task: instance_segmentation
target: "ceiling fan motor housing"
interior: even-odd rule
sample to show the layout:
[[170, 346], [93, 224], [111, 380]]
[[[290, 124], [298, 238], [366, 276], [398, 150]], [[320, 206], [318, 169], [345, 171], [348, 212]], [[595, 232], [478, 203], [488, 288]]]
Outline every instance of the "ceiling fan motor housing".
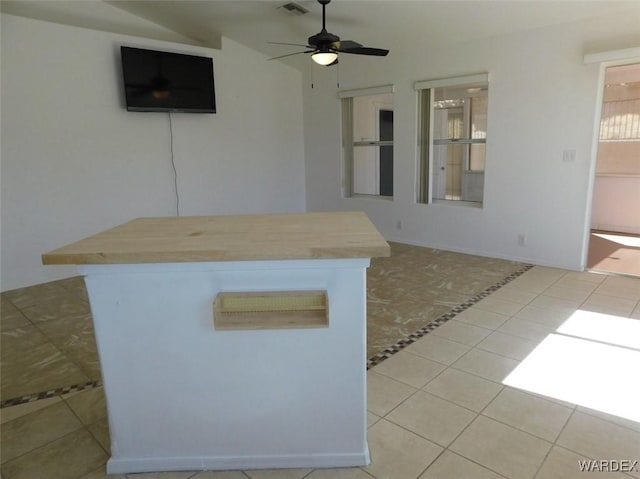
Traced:
[[321, 32], [314, 35], [308, 38], [308, 44], [322, 50], [331, 48], [334, 43], [340, 41], [340, 37], [331, 33], [330, 33], [323, 29]]

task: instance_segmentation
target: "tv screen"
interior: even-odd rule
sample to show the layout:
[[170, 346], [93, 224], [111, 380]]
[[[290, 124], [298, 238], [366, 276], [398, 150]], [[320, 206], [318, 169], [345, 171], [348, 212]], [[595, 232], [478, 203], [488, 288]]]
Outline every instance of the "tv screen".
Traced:
[[216, 113], [215, 93], [212, 58], [157, 51], [121, 46], [121, 54], [127, 111]]

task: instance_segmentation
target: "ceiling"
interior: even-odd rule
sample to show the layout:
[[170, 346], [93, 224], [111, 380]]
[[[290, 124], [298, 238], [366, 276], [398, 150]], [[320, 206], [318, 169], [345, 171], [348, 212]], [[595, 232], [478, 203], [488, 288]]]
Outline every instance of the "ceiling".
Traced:
[[[207, 0], [73, 0], [2, 0], [1, 9], [6, 13], [101, 30], [219, 48], [221, 37], [227, 37], [271, 57], [299, 51], [295, 46], [271, 45], [268, 41], [306, 44], [308, 37], [321, 30], [321, 6], [313, 0], [296, 0], [297, 4], [310, 11], [302, 16], [292, 15], [281, 7], [289, 0], [229, 1]], [[391, 54], [420, 45], [456, 44], [514, 32], [594, 18], [605, 18], [609, 14], [627, 11], [640, 18], [640, 1], [607, 0], [538, 1], [528, 0], [503, 1], [357, 0], [334, 0], [327, 8], [327, 29], [345, 40], [354, 40], [367, 46], [391, 49]], [[304, 63], [300, 55], [283, 59], [291, 65], [301, 67]], [[173, 38], [164, 28], [176, 33]]]

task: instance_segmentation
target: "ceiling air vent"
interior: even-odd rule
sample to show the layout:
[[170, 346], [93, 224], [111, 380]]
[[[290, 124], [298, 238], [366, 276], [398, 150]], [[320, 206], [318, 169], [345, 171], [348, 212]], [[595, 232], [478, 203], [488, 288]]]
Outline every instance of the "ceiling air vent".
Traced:
[[290, 2], [277, 8], [291, 15], [301, 16], [309, 12], [309, 10], [294, 2]]

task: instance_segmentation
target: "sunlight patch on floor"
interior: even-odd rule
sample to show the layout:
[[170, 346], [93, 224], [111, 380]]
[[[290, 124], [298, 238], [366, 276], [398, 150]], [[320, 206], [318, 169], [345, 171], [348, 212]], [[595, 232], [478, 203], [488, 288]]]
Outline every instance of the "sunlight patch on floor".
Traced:
[[577, 310], [574, 314], [565, 321], [557, 330], [558, 333], [566, 335], [640, 350], [640, 321], [629, 318], [583, 310]]
[[640, 422], [640, 382], [637, 375], [640, 370], [640, 321], [632, 319], [578, 310], [552, 334], [548, 335], [502, 382], [506, 385], [551, 397], [635, 421]]
[[593, 233], [594, 236], [625, 246], [632, 247], [640, 247], [640, 237], [632, 236], [628, 236], [611, 234], [597, 233]]

